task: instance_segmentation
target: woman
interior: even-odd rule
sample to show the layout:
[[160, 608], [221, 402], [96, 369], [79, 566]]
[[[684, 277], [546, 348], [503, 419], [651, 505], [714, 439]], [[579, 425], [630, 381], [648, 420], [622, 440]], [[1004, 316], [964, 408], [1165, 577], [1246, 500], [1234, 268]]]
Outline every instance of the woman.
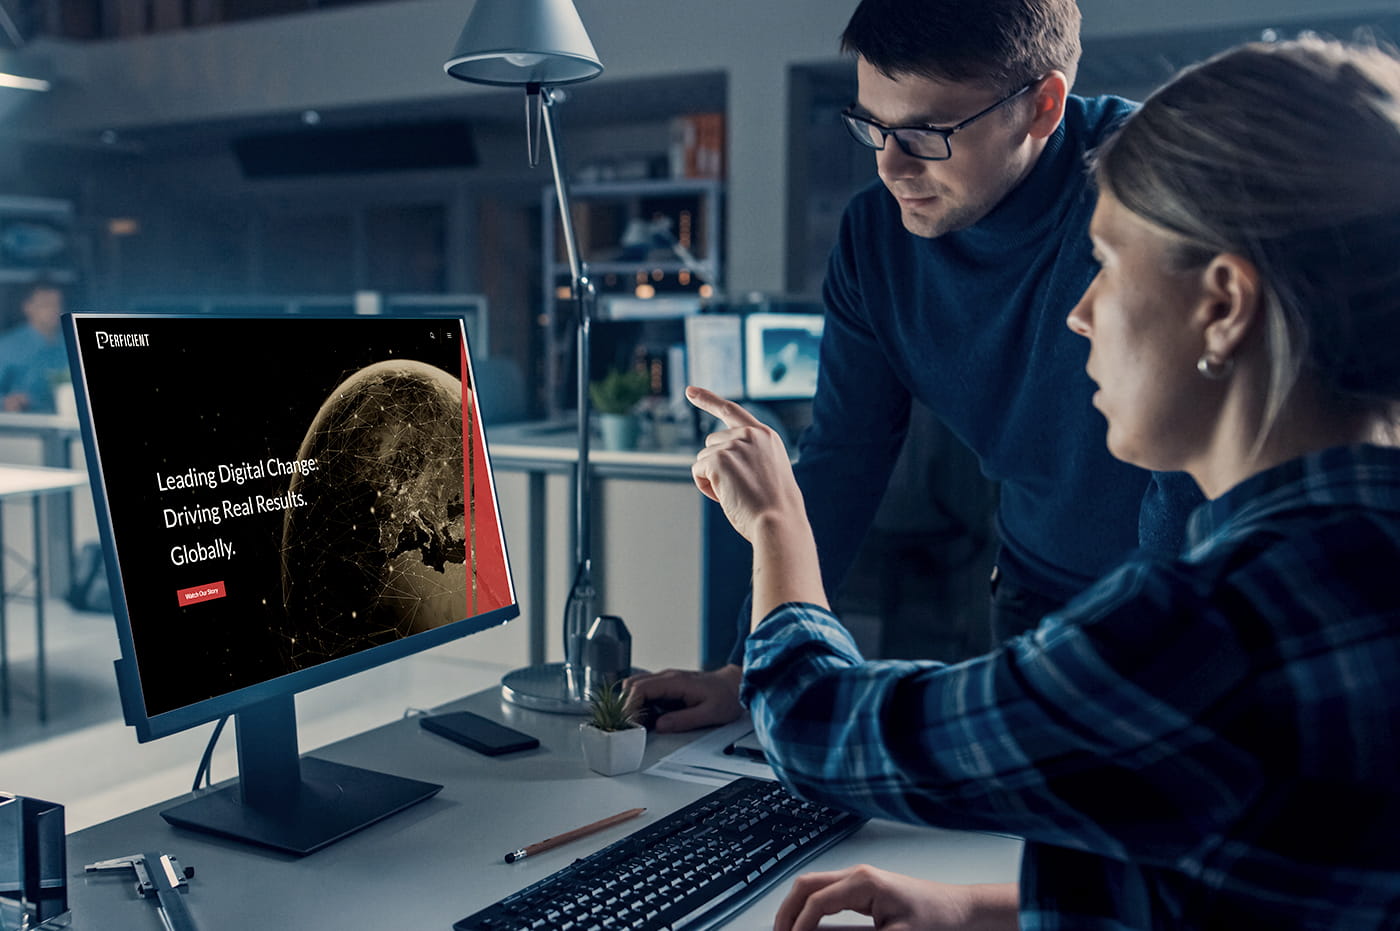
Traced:
[[1130, 561], [1026, 635], [966, 664], [865, 663], [825, 605], [811, 533], [780, 442], [740, 407], [693, 388], [691, 400], [726, 422], [694, 464], [695, 481], [754, 546], [754, 631], [748, 640], [742, 692], [780, 777], [799, 793], [882, 818], [1014, 833], [1027, 838], [1020, 885], [961, 887], [916, 881], [864, 867], [800, 878], [778, 914], [778, 931], [812, 929], [821, 917], [850, 907], [874, 916], [878, 927], [1205, 927], [1385, 927], [1400, 913], [1400, 599], [1400, 450], [1392, 449], [1400, 383], [1400, 62], [1378, 50], [1313, 40], [1241, 47], [1185, 72], [1150, 98], [1095, 157], [1101, 195], [1090, 231], [1102, 269], [1067, 322], [1091, 342], [1087, 367], [1112, 454], [1150, 470], [1189, 472], [1210, 499], [1193, 517], [1189, 547], [1174, 561]]

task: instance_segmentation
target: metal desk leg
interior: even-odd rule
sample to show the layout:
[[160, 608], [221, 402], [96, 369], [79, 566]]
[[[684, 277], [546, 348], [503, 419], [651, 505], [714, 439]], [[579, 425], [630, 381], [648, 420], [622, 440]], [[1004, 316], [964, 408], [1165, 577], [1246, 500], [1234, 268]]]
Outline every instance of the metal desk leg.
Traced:
[[35, 624], [37, 643], [37, 688], [38, 718], [40, 723], [47, 723], [47, 704], [44, 606], [46, 587], [44, 543], [45, 545], [44, 522], [47, 512], [43, 495], [37, 493], [33, 498], [35, 605]]
[[[48, 571], [51, 576], [47, 581], [51, 592], [68, 592], [75, 574], [74, 539], [75, 535], [73, 493], [70, 488], [48, 495], [48, 510], [46, 521]], [[62, 468], [71, 468], [70, 437], [51, 432], [43, 441], [44, 465]]]
[[9, 668], [7, 623], [6, 611], [7, 597], [4, 575], [4, 545], [3, 502], [0, 502], [0, 713], [8, 717], [10, 711], [10, 694], [11, 686]]

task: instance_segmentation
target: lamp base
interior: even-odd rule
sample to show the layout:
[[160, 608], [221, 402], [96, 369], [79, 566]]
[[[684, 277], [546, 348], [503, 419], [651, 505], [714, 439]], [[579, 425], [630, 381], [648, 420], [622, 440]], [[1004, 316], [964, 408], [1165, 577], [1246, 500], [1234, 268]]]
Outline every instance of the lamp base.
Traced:
[[503, 677], [501, 688], [502, 699], [512, 704], [533, 710], [554, 713], [585, 715], [589, 712], [586, 700], [570, 698], [565, 662], [557, 662], [528, 666], [512, 671]]
[[[543, 712], [585, 715], [591, 714], [588, 702], [584, 699], [574, 700], [569, 697], [567, 682], [566, 663], [556, 662], [523, 667], [507, 674], [502, 678], [501, 695], [503, 700], [517, 706]], [[647, 671], [634, 665], [628, 671], [628, 675], [638, 674]]]

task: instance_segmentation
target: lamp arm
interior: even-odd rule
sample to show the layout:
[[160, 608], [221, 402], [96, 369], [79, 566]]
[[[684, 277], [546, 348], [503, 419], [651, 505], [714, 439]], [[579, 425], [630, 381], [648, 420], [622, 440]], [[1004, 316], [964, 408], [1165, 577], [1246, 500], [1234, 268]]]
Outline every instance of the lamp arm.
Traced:
[[566, 253], [571, 275], [571, 295], [575, 305], [578, 340], [577, 378], [579, 425], [579, 485], [582, 492], [576, 496], [578, 506], [575, 547], [577, 563], [587, 562], [591, 551], [589, 533], [590, 515], [586, 506], [590, 487], [588, 461], [590, 434], [588, 421], [591, 406], [588, 390], [590, 354], [589, 339], [597, 291], [587, 273], [579, 253], [572, 215], [568, 183], [559, 146], [553, 108], [555, 102], [550, 87], [542, 88], [544, 138], [549, 152]]
[[569, 184], [563, 166], [554, 119], [554, 107], [556, 103], [553, 88], [543, 87], [539, 91], [543, 105], [544, 138], [550, 155], [555, 190], [560, 213], [567, 259], [573, 283], [577, 283], [585, 275], [578, 248], [570, 206]]
[[563, 628], [567, 687], [573, 700], [582, 700], [583, 646], [586, 633], [595, 612], [596, 593], [591, 576], [591, 525], [590, 408], [589, 383], [591, 323], [596, 302], [596, 290], [581, 259], [575, 234], [568, 183], [559, 147], [554, 118], [554, 98], [549, 87], [540, 88], [544, 140], [549, 153], [571, 279], [571, 295], [576, 308], [577, 348], [577, 429], [578, 463], [575, 476], [575, 543], [576, 573], [566, 604]]

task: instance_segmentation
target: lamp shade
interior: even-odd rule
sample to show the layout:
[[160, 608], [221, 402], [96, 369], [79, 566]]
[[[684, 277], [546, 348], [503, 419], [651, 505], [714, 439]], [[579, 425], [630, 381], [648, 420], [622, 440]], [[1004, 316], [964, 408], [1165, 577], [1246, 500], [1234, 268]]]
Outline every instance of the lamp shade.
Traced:
[[604, 71], [572, 0], [477, 0], [459, 38], [451, 58], [443, 66], [448, 74], [463, 81], [491, 85], [520, 86], [529, 84], [558, 85], [579, 82], [595, 77]]

